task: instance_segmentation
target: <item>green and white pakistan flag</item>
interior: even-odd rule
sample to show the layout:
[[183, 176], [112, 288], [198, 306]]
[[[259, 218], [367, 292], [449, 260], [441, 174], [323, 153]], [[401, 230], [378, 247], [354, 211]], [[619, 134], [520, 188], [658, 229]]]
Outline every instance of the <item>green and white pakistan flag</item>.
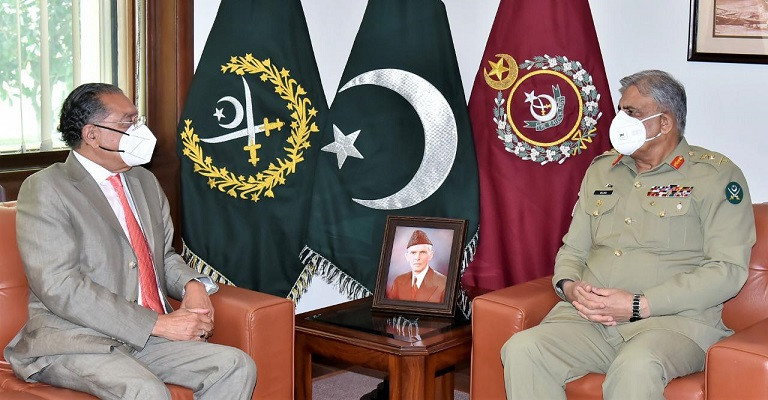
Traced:
[[313, 276], [320, 276], [353, 299], [369, 295], [375, 287], [387, 215], [455, 218], [468, 220], [463, 262], [465, 267], [474, 252], [478, 222], [478, 175], [473, 142], [466, 104], [444, 4], [438, 0], [370, 0], [368, 4], [319, 143], [322, 151], [318, 158], [306, 246], [299, 255], [306, 267], [291, 294], [294, 299], [303, 293]]
[[327, 108], [300, 0], [258, 0], [250, 1], [222, 0], [194, 77], [179, 124], [178, 148], [181, 162], [182, 236], [185, 247], [183, 254], [192, 266], [219, 281], [286, 297], [303, 269], [297, 256], [302, 247], [309, 214], [309, 203], [315, 163], [319, 150], [319, 127], [323, 127]]

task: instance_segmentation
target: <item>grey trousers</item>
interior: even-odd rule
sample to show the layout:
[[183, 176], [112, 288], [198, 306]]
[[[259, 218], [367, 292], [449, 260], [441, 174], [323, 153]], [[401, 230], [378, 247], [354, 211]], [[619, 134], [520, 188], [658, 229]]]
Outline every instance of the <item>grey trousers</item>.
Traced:
[[126, 347], [119, 347], [106, 354], [75, 354], [58, 356], [52, 364], [33, 376], [35, 380], [88, 393], [103, 399], [172, 399], [164, 383], [170, 383], [190, 388], [194, 391], [194, 398], [215, 400], [234, 399], [250, 399], [256, 382], [256, 365], [248, 355], [236, 348], [203, 342], [173, 341], [151, 336], [146, 346], [141, 351], [132, 351]]
[[703, 370], [706, 353], [692, 340], [675, 332], [659, 329], [644, 331], [625, 342], [614, 327], [606, 327], [597, 323], [559, 322], [544, 323], [513, 335], [502, 348], [501, 354], [507, 399], [566, 399], [564, 388], [566, 383], [592, 372], [607, 374], [603, 388], [603, 399], [664, 399], [663, 390], [671, 379]]

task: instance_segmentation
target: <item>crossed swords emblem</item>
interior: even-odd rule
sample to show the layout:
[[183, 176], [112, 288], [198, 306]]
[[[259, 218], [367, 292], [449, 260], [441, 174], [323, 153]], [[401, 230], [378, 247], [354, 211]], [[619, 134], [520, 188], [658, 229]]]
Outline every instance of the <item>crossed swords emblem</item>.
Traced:
[[265, 116], [261, 125], [256, 125], [254, 119], [250, 87], [245, 79], [241, 77], [244, 89], [245, 105], [245, 109], [239, 100], [231, 96], [225, 96], [219, 99], [217, 104], [223, 101], [231, 103], [235, 109], [235, 116], [232, 122], [225, 124], [218, 123], [223, 128], [228, 129], [237, 128], [242, 122], [244, 112], [245, 114], [245, 128], [237, 130], [218, 136], [210, 138], [201, 138], [200, 140], [207, 143], [220, 143], [248, 136], [248, 140], [246, 145], [242, 148], [251, 155], [248, 160], [254, 167], [260, 159], [257, 156], [257, 152], [262, 146], [256, 142], [255, 138], [257, 133], [264, 132], [268, 138], [272, 130], [280, 131], [285, 123], [276, 118], [274, 122], [269, 122]]
[[740, 195], [740, 191], [741, 193], [740, 187], [736, 185], [731, 185], [727, 188], [730, 194], [730, 199], [728, 200], [741, 200]]

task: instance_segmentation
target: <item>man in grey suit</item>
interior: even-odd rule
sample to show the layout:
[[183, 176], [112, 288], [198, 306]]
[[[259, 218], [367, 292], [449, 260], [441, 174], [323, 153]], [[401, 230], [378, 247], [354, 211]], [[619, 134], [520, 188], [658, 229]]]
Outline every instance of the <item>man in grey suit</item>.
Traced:
[[[139, 116], [135, 107], [119, 88], [106, 84], [86, 84], [74, 89], [62, 106], [59, 129], [64, 140], [73, 149], [64, 163], [57, 163], [27, 178], [20, 189], [17, 205], [17, 229], [18, 243], [30, 288], [28, 321], [6, 349], [4, 355], [20, 378], [30, 382], [38, 381], [90, 393], [103, 399], [171, 399], [165, 382], [192, 388], [196, 399], [250, 399], [256, 380], [256, 366], [249, 356], [235, 348], [207, 343], [205, 339], [213, 333], [214, 310], [208, 296], [218, 288], [209, 278], [189, 268], [171, 246], [173, 231], [167, 199], [155, 177], [139, 165], [149, 162], [156, 140]], [[172, 310], [166, 296], [181, 299], [180, 309]]]

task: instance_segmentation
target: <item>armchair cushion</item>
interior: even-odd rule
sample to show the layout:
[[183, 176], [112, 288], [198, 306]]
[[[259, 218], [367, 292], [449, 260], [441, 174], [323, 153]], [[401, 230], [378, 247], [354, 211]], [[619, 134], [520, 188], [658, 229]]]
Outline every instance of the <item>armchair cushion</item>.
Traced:
[[754, 383], [768, 381], [768, 319], [763, 319], [757, 323], [713, 345], [707, 353], [706, 382], [706, 388], [707, 398], [718, 399], [730, 398], [737, 399], [768, 399], [768, 385]]
[[[471, 388], [472, 398], [503, 399], [505, 395], [500, 350], [503, 345], [512, 334], [539, 324], [559, 299], [552, 288], [551, 277], [545, 277], [495, 291], [476, 297], [472, 304], [472, 329]], [[474, 393], [479, 390], [484, 396], [475, 396]]]
[[[267, 294], [227, 285], [220, 285], [218, 292], [210, 297], [215, 310], [214, 334], [209, 340], [210, 342], [240, 348], [253, 358], [258, 368], [257, 385], [252, 399], [289, 399], [293, 397], [294, 325], [294, 304], [290, 300]], [[173, 302], [173, 306], [177, 307], [179, 303]]]

